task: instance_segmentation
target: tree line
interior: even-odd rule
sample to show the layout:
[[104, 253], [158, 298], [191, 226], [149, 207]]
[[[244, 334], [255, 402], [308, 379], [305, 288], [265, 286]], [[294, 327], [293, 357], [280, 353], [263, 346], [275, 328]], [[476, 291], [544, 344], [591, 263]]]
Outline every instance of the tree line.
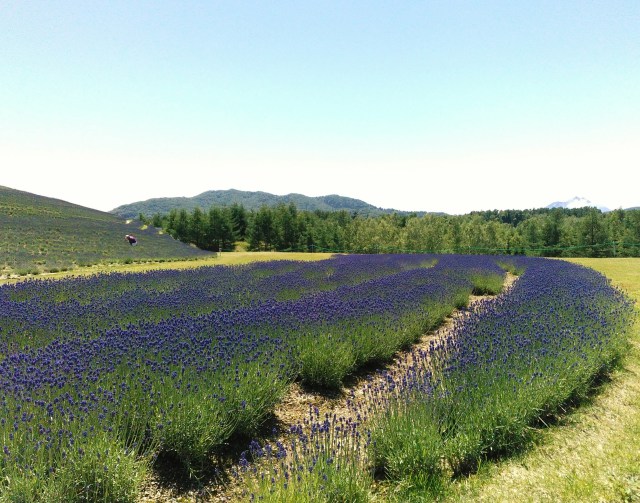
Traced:
[[162, 229], [178, 240], [212, 251], [233, 251], [240, 240], [250, 251], [287, 251], [310, 252], [324, 251], [358, 253], [412, 253], [522, 254], [535, 256], [578, 257], [640, 256], [640, 209], [619, 209], [606, 213], [592, 207], [573, 209], [492, 210], [459, 215], [428, 214], [424, 215], [392, 213], [374, 217], [343, 211], [300, 211], [293, 203], [250, 210], [236, 203], [225, 207], [212, 207], [207, 211], [197, 208], [193, 210], [173, 209], [166, 215], [156, 214], [150, 218], [140, 215], [142, 222]]

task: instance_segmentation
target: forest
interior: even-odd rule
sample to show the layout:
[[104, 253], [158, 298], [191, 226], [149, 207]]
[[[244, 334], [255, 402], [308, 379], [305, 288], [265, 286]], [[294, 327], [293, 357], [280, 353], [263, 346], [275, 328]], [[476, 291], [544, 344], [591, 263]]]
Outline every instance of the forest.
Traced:
[[209, 251], [234, 251], [238, 242], [244, 242], [249, 251], [341, 252], [350, 253], [440, 253], [495, 254], [558, 257], [640, 257], [640, 209], [621, 209], [605, 212], [593, 207], [575, 209], [557, 208], [547, 209], [478, 211], [463, 215], [417, 214], [401, 215], [396, 213], [373, 217], [345, 211], [302, 211], [292, 203], [250, 210], [237, 203], [230, 206], [191, 210], [173, 209], [166, 215], [156, 214], [150, 217], [140, 214], [140, 221], [162, 229], [176, 239]]

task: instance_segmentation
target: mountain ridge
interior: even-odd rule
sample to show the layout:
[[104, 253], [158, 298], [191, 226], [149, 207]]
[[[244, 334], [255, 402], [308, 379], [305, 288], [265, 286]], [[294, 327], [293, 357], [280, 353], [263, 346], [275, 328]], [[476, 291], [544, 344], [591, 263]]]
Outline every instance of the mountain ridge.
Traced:
[[213, 206], [231, 206], [235, 204], [240, 204], [248, 210], [257, 210], [263, 206], [274, 206], [293, 203], [299, 210], [308, 211], [342, 211], [355, 212], [364, 216], [378, 216], [389, 213], [425, 215], [426, 211], [404, 211], [380, 208], [361, 200], [336, 194], [332, 194], [321, 196], [308, 196], [296, 193], [277, 195], [261, 191], [243, 191], [235, 189], [209, 190], [192, 197], [173, 197], [153, 198], [122, 205], [115, 208], [109, 212], [124, 218], [136, 218], [141, 213], [148, 217], [157, 213], [166, 215], [173, 208], [191, 211], [198, 207], [205, 210]]
[[[297, 193], [278, 195], [262, 191], [245, 191], [234, 189], [209, 190], [192, 197], [181, 196], [177, 197], [165, 197], [153, 198], [121, 205], [108, 212], [127, 219], [136, 218], [141, 214], [149, 217], [155, 214], [167, 214], [173, 209], [184, 209], [190, 212], [197, 207], [204, 210], [214, 206], [219, 207], [230, 206], [234, 204], [240, 204], [248, 210], [257, 210], [264, 206], [274, 207], [280, 204], [286, 205], [293, 203], [299, 210], [308, 211], [346, 211], [364, 216], [380, 216], [384, 214], [396, 213], [402, 215], [414, 214], [420, 217], [427, 214], [438, 215], [446, 215], [446, 212], [408, 211], [378, 207], [359, 199], [333, 194], [321, 196], [308, 196]], [[581, 196], [576, 196], [565, 201], [554, 201], [544, 208], [565, 208], [572, 209], [586, 207], [594, 207], [603, 212], [612, 211], [605, 206], [596, 204]]]

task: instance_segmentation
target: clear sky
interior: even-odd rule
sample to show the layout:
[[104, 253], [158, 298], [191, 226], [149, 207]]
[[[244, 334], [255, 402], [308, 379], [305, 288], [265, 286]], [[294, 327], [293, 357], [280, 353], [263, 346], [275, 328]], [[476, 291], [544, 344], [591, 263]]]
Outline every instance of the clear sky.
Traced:
[[192, 196], [211, 189], [259, 190], [276, 194], [300, 193], [311, 196], [340, 194], [386, 208], [464, 213], [474, 210], [535, 208], [578, 195], [610, 208], [640, 206], [640, 0], [464, 1], [460, 0], [192, 1], [1, 0], [0, 5], [0, 184], [103, 210], [153, 197]]

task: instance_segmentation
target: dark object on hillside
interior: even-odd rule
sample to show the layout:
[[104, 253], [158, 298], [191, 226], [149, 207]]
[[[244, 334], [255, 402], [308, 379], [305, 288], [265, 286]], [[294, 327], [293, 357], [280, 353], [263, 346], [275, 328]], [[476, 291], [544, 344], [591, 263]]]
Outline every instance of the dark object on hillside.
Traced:
[[125, 238], [131, 246], [136, 246], [137, 244], [137, 239], [132, 235], [127, 234], [125, 237]]

